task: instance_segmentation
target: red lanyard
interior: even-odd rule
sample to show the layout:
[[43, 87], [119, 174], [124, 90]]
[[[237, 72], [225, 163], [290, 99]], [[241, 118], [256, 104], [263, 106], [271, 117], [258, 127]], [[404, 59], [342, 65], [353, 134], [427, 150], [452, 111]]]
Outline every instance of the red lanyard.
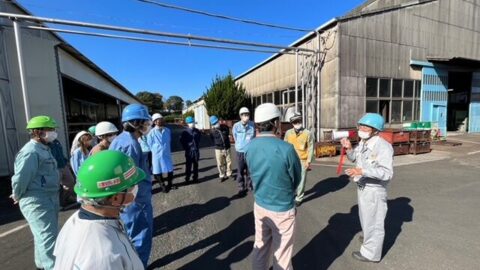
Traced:
[[341, 154], [339, 163], [337, 169], [337, 175], [340, 175], [342, 172], [343, 167], [345, 160], [346, 150], [343, 146], [341, 149]]

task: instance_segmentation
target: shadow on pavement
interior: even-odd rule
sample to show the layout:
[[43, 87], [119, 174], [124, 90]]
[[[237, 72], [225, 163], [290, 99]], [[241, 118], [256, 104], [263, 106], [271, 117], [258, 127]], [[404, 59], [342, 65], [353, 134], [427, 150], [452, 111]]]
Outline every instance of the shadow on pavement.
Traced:
[[203, 204], [192, 204], [184, 206], [179, 207], [168, 211], [154, 218], [153, 227], [154, 225], [153, 235], [154, 237], [171, 231], [178, 228], [201, 219], [211, 214], [215, 213], [224, 209], [230, 205], [230, 202], [237, 199], [235, 196], [229, 198], [222, 196], [224, 197], [220, 197], [214, 198]]
[[[154, 269], [162, 267], [182, 258], [191, 253], [210, 247], [209, 249], [204, 252], [196, 259], [184, 265], [179, 269], [230, 269], [231, 264], [245, 259], [251, 252], [253, 245], [251, 241], [239, 245], [240, 243], [254, 234], [254, 221], [253, 212], [249, 212], [233, 221], [227, 228], [211, 236], [174, 253], [166, 256], [150, 264], [149, 269]], [[234, 248], [225, 259], [217, 259], [217, 257]]]
[[[351, 208], [350, 213], [337, 213], [330, 218], [327, 226], [320, 232], [305, 246], [293, 257], [293, 264], [295, 269], [312, 269], [321, 270], [328, 269], [335, 260], [342, 255], [346, 256], [351, 254], [343, 254], [350, 243], [361, 229], [358, 214], [358, 206], [356, 205]], [[409, 204], [411, 200], [405, 197], [401, 197], [392, 200], [388, 200], [388, 210], [385, 222], [384, 255], [390, 250], [401, 232], [401, 228], [404, 222], [408, 222], [412, 221], [413, 209]], [[355, 245], [359, 247], [355, 250], [360, 250], [361, 243], [356, 240]]]
[[401, 228], [404, 222], [409, 222], [413, 221], [414, 208], [410, 205], [411, 199], [406, 197], [401, 197], [388, 201], [388, 209], [386, 218], [385, 223], [385, 228], [386, 234], [384, 239], [384, 243], [382, 255], [382, 259], [386, 255], [393, 246], [397, 238], [400, 234], [402, 230]]
[[329, 193], [337, 191], [343, 188], [348, 185], [349, 181], [349, 177], [346, 175], [342, 175], [338, 177], [333, 177], [325, 179], [319, 182], [313, 187], [309, 190], [305, 192], [303, 203], [316, 199]]

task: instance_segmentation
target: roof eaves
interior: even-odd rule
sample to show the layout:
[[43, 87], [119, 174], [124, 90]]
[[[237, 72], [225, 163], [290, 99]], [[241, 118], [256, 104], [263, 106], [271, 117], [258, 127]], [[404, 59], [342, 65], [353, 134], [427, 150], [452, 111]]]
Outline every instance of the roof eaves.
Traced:
[[[59, 35], [52, 31], [48, 31], [61, 42], [58, 46], [60, 47], [91, 68], [120, 89], [128, 95], [137, 101], [143, 104], [137, 97], [121, 84], [94, 63], [79, 51], [71, 45], [64, 39]], [[28, 15], [32, 15], [34, 14], [15, 0], [6, 0], [6, 2], [15, 5], [19, 9]], [[42, 26], [49, 27], [43, 23], [39, 22]]]
[[339, 22], [355, 19], [362, 17], [375, 15], [379, 14], [396, 10], [403, 9], [409, 7], [426, 4], [437, 1], [439, 0], [414, 0], [409, 2], [395, 5], [392, 5], [387, 7], [376, 9], [363, 12], [352, 12], [346, 15], [339, 18]]

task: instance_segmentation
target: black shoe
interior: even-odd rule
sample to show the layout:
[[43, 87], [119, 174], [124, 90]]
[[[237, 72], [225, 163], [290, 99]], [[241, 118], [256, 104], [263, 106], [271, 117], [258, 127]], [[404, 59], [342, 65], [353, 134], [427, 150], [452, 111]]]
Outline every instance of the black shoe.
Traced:
[[222, 183], [228, 178], [224, 176], [225, 177], [219, 177], [221, 183]]
[[354, 252], [353, 251], [352, 256], [353, 258], [359, 261], [366, 262], [378, 263], [380, 261], [373, 261], [366, 258], [358, 251]]
[[295, 201], [295, 206], [298, 207], [303, 203], [300, 201]]
[[241, 189], [243, 190], [239, 190], [237, 194], [237, 196], [241, 198], [246, 196], [247, 194], [247, 190], [245, 189]]

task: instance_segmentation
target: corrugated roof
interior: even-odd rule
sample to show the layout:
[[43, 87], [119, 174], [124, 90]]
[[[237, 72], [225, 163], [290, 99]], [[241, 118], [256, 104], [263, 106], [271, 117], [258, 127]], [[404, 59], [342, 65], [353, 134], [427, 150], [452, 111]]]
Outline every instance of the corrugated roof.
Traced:
[[[58, 46], [92, 69], [98, 73], [128, 95], [140, 103], [142, 103], [138, 98], [125, 87], [117, 81], [106, 72], [89, 59], [83, 54], [75, 48], [55, 32], [49, 31], [54, 37], [58, 39], [62, 43]], [[28, 15], [34, 15], [29, 10], [16, 1], [12, 0], [4, 0], [8, 3], [12, 4], [23, 12]], [[47, 27], [49, 26], [39, 22], [42, 26]]]

